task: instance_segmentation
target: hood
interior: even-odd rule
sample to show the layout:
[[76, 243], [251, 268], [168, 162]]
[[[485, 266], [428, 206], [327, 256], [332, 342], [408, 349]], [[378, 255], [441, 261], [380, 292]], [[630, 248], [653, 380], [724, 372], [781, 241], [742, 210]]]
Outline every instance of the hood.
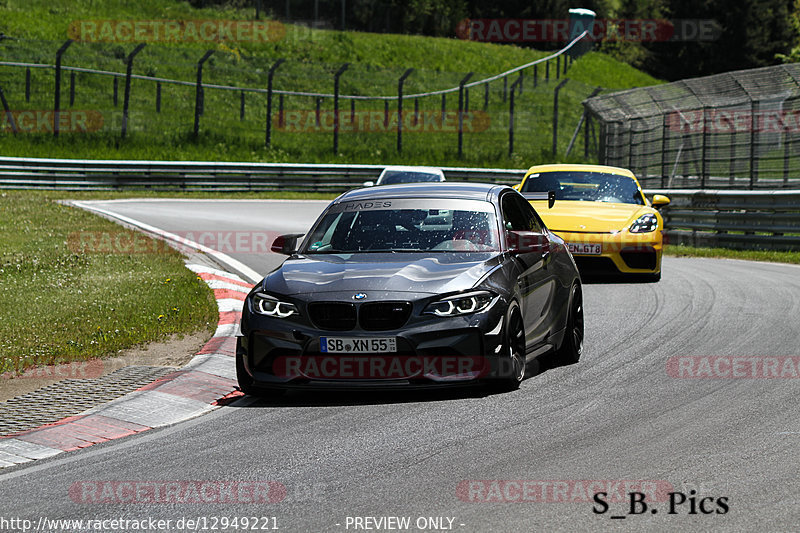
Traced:
[[552, 209], [548, 209], [546, 201], [533, 201], [532, 204], [547, 226], [551, 231], [574, 232], [609, 233], [626, 229], [642, 214], [656, 212], [651, 208], [643, 205], [633, 204], [596, 202], [557, 200]]
[[422, 254], [412, 253], [338, 254], [316, 254], [288, 258], [282, 266], [265, 278], [266, 288], [269, 292], [288, 295], [309, 294], [324, 292], [356, 292], [365, 291], [425, 293], [436, 294], [470, 289], [500, 262], [500, 253], [463, 253]]

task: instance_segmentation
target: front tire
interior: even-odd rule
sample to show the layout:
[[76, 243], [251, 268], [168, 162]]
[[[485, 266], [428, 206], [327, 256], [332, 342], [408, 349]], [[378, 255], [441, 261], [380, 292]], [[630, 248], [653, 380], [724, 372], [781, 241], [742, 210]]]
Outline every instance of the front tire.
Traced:
[[584, 319], [582, 295], [582, 289], [579, 283], [575, 283], [572, 288], [570, 296], [569, 311], [567, 319], [567, 325], [562, 342], [556, 353], [556, 359], [562, 365], [570, 365], [578, 362], [582, 354], [584, 334]]
[[235, 357], [236, 361], [236, 375], [239, 388], [245, 395], [264, 398], [274, 398], [282, 396], [285, 392], [284, 390], [274, 389], [268, 389], [256, 387], [254, 383], [254, 379], [248, 374], [244, 366], [243, 353], [237, 353]]
[[498, 362], [498, 371], [500, 375], [491, 382], [491, 387], [500, 392], [504, 392], [516, 390], [524, 379], [526, 372], [526, 343], [524, 325], [520, 309], [516, 303], [512, 303], [506, 315], [506, 321], [503, 336], [503, 356]]

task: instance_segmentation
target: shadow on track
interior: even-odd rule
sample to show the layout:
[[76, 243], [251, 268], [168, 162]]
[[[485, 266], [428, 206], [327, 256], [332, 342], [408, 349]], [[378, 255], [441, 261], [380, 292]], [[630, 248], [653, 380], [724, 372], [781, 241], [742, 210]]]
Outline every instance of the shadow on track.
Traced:
[[[506, 394], [515, 394], [519, 391], [499, 392], [483, 384], [470, 384], [468, 385], [455, 385], [439, 386], [435, 388], [422, 386], [405, 389], [382, 390], [370, 389], [357, 390], [345, 388], [339, 389], [324, 389], [290, 390], [285, 395], [273, 398], [260, 397], [254, 402], [241, 405], [236, 401], [228, 407], [251, 408], [349, 406], [359, 405], [395, 404], [425, 402], [444, 402]], [[529, 362], [526, 378], [523, 384], [559, 366], [550, 353]]]

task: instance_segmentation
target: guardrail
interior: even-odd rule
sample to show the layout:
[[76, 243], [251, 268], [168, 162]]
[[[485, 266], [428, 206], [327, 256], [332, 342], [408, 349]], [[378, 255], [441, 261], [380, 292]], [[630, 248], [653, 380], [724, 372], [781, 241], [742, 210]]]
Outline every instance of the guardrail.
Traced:
[[646, 194], [664, 194], [670, 197], [672, 203], [662, 209], [666, 230], [665, 234], [669, 244], [682, 244], [693, 246], [745, 249], [800, 250], [800, 190], [785, 191], [678, 190], [672, 189], [649, 189]]
[[[0, 157], [0, 188], [79, 190], [115, 190], [137, 188], [156, 190], [212, 190], [221, 192], [242, 191], [308, 191], [340, 192], [362, 185], [364, 181], [376, 179], [385, 166], [381, 165], [304, 164], [174, 161], [134, 161], [46, 159]], [[506, 184], [520, 183], [524, 170], [443, 167], [446, 178], [455, 181], [487, 181]]]
[[[0, 157], [0, 189], [127, 190], [133, 189], [176, 191], [302, 191], [341, 192], [377, 178], [384, 165], [292, 164], [223, 162], [139, 161], [45, 159]], [[672, 204], [662, 209], [666, 227], [666, 237], [671, 244], [747, 249], [800, 250], [800, 191], [759, 191], [647, 189], [645, 194], [667, 194]], [[447, 180], [517, 184], [524, 175], [524, 170], [443, 167]]]

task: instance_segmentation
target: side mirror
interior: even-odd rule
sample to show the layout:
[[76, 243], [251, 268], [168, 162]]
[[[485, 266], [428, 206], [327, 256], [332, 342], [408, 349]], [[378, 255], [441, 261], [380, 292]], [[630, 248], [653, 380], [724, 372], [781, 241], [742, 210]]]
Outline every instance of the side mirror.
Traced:
[[365, 181], [364, 183], [363, 181], [363, 186], [366, 187], [371, 187], [375, 185], [376, 184], [372, 181]]
[[512, 186], [513, 189], [519, 191], [521, 188], [521, 183]]
[[513, 230], [506, 231], [508, 248], [509, 252], [515, 255], [525, 253], [537, 253], [547, 254], [550, 250], [550, 241], [547, 234], [539, 233], [531, 231]]
[[651, 200], [651, 204], [655, 207], [662, 207], [668, 205], [670, 202], [670, 198], [664, 195], [659, 194], [655, 194]]
[[297, 251], [297, 240], [305, 234], [287, 234], [276, 237], [271, 246], [271, 252], [287, 255], [291, 255]]

